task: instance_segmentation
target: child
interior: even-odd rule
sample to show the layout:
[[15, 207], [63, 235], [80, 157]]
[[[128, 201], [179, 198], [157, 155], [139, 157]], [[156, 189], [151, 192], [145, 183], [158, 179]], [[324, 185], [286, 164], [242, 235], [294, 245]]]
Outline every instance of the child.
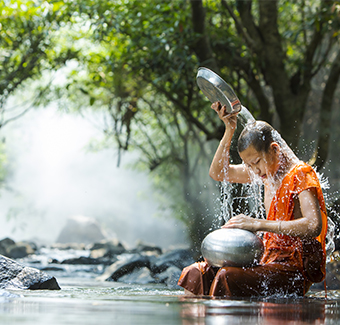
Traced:
[[327, 228], [327, 215], [322, 191], [316, 174], [311, 167], [297, 158], [278, 133], [269, 124], [259, 121], [247, 125], [242, 132], [238, 140], [238, 152], [244, 163], [239, 165], [229, 164], [229, 151], [232, 137], [236, 127], [237, 114], [227, 114], [225, 106], [221, 106], [220, 101], [211, 105], [225, 124], [225, 133], [217, 149], [211, 165], [209, 174], [215, 180], [242, 183], [251, 182], [255, 177], [259, 177], [264, 183], [264, 202], [267, 219], [257, 219], [241, 214], [230, 219], [222, 228], [240, 228], [254, 232], [259, 231], [264, 232], [264, 253], [259, 265], [247, 268], [231, 267], [216, 268], [205, 262], [199, 262], [187, 267], [183, 270], [178, 284], [193, 294], [223, 297], [242, 296], [254, 296], [278, 294], [282, 295], [291, 294], [304, 295], [313, 283], [322, 281], [325, 276], [325, 240]]

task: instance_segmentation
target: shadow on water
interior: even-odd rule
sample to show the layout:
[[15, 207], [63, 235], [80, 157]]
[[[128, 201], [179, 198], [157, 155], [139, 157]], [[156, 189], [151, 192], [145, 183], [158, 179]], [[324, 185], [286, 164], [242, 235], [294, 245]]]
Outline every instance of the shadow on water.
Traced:
[[61, 279], [60, 284], [63, 290], [57, 291], [12, 291], [17, 297], [3, 298], [0, 302], [0, 324], [56, 324], [60, 325], [69, 324], [179, 324], [187, 325], [192, 324], [212, 324], [216, 325], [223, 324], [335, 324], [340, 323], [340, 291], [328, 291], [328, 299], [324, 299], [324, 291], [315, 291], [303, 298], [291, 298], [233, 299], [214, 299], [191, 297], [185, 296], [182, 290], [171, 290], [162, 285], [133, 286], [114, 282], [97, 282], [92, 279]]

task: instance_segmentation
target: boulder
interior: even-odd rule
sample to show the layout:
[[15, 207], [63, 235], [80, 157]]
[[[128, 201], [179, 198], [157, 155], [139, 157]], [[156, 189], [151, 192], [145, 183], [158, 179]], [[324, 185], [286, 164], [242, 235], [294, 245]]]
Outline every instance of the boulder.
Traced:
[[88, 247], [91, 251], [91, 255], [89, 255], [93, 258], [108, 257], [114, 257], [117, 255], [123, 254], [126, 250], [122, 243], [121, 243], [116, 239], [112, 239], [108, 240], [103, 240], [99, 242], [97, 242], [93, 244]]
[[35, 252], [36, 248], [34, 245], [27, 242], [19, 242], [17, 243], [13, 240], [9, 238], [4, 238], [4, 239], [0, 241], [0, 254], [10, 258], [22, 258], [32, 254]]
[[168, 274], [169, 275], [165, 282], [170, 289], [183, 289], [177, 284], [182, 272], [182, 270], [174, 266], [170, 266], [166, 271]]
[[157, 281], [152, 277], [151, 272], [148, 267], [141, 267], [143, 268], [138, 268], [133, 271], [130, 273], [124, 275], [117, 280], [118, 282], [122, 282], [128, 284], [145, 284], [156, 283]]
[[116, 281], [124, 275], [131, 273], [136, 269], [144, 267], [150, 267], [150, 262], [148, 257], [143, 255], [135, 254], [136, 255], [131, 255], [118, 261], [114, 263], [105, 270], [104, 274], [97, 278], [98, 280], [105, 281]]
[[145, 244], [140, 242], [141, 243], [138, 243], [136, 247], [129, 252], [134, 253], [140, 253], [146, 255], [153, 256], [151, 255], [158, 256], [162, 254], [162, 249], [159, 247], [158, 246]]
[[3, 255], [7, 256], [7, 251], [8, 247], [15, 245], [15, 241], [7, 237], [1, 240], [0, 241], [0, 254]]
[[23, 242], [19, 242], [15, 244], [8, 247], [7, 250], [7, 254], [4, 255], [7, 256], [7, 257], [16, 259], [19, 258], [23, 258], [29, 255], [34, 254], [35, 250], [34, 249], [29, 243]]
[[60, 290], [60, 288], [55, 278], [51, 276], [46, 273], [34, 268], [24, 266], [20, 264], [15, 261], [4, 256], [0, 255], [0, 289], [28, 289], [35, 290], [39, 289]]
[[151, 264], [151, 270], [154, 274], [163, 272], [168, 268], [171, 266], [175, 266], [182, 270], [185, 267], [194, 263], [195, 261], [190, 250], [184, 249], [176, 249], [164, 254], [163, 254], [154, 260]]
[[58, 243], [83, 243], [88, 244], [105, 239], [106, 238], [105, 233], [101, 227], [96, 219], [88, 217], [82, 216], [73, 216], [67, 220], [66, 224], [61, 231], [57, 240]]
[[177, 283], [182, 271], [183, 270], [175, 266], [171, 266], [164, 271], [154, 276], [159, 283], [169, 283], [171, 282], [170, 278], [178, 277], [176, 283], [177, 285]]

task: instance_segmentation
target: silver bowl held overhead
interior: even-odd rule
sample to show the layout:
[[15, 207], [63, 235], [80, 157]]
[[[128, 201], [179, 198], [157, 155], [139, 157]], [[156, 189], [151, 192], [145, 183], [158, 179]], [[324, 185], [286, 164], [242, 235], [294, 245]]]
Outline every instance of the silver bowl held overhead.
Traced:
[[206, 236], [201, 245], [201, 251], [203, 256], [209, 264], [219, 267], [228, 266], [232, 266], [241, 267], [254, 265], [260, 260], [264, 249], [262, 240], [252, 232], [245, 230], [233, 228], [231, 229], [222, 228], [212, 232]]
[[224, 104], [228, 113], [235, 112], [239, 112], [238, 116], [242, 124], [245, 125], [250, 122], [254, 122], [255, 120], [251, 113], [243, 106], [233, 90], [221, 77], [211, 70], [204, 67], [200, 67], [197, 74], [196, 79], [197, 83], [203, 94], [207, 97], [209, 101], [213, 103], [219, 100], [223, 106]]
[[219, 76], [211, 70], [201, 67], [198, 71], [196, 79], [199, 87], [208, 99], [212, 102], [220, 101], [222, 105], [226, 105], [228, 112], [239, 112], [241, 109], [241, 104], [238, 98], [231, 87]]

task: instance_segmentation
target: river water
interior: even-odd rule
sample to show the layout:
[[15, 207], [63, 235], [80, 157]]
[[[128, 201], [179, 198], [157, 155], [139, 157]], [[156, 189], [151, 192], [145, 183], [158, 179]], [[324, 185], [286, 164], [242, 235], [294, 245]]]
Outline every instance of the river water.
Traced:
[[185, 296], [183, 291], [175, 289], [171, 290], [164, 285], [130, 285], [114, 282], [99, 282], [92, 278], [80, 278], [62, 277], [57, 279], [62, 289], [58, 291], [41, 290], [37, 291], [9, 291], [14, 297], [0, 297], [0, 324], [10, 324], [33, 325], [96, 324], [100, 325], [109, 324], [217, 324], [286, 324], [340, 324], [340, 291], [328, 291], [326, 300], [324, 291], [312, 291], [304, 298], [272, 298], [268, 297], [259, 299], [214, 299], [191, 297]]

